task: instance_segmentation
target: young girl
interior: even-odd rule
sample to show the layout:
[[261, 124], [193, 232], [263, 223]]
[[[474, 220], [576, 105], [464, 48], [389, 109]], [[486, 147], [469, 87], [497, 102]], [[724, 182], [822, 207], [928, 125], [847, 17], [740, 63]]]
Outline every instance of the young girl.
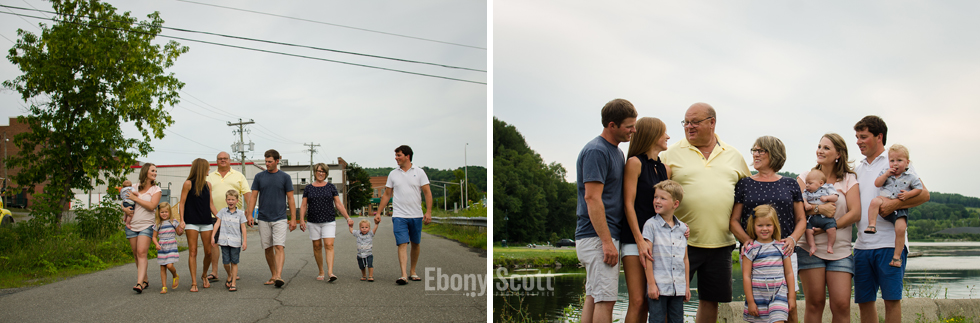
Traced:
[[743, 284], [746, 300], [746, 307], [744, 313], [744, 319], [749, 322], [785, 322], [788, 318], [790, 304], [795, 305], [795, 289], [789, 287], [787, 282], [794, 282], [791, 258], [783, 253], [784, 244], [773, 237], [780, 237], [780, 227], [775, 209], [769, 205], [761, 205], [756, 207], [748, 220], [749, 235], [752, 240], [745, 248], [742, 257]]
[[179, 276], [173, 264], [179, 261], [178, 246], [176, 236], [183, 233], [178, 233], [179, 221], [171, 218], [171, 207], [169, 203], [165, 202], [159, 204], [155, 211], [155, 223], [153, 237], [153, 242], [157, 251], [157, 259], [160, 266], [161, 283], [162, 287], [161, 294], [167, 293], [166, 281], [167, 277], [167, 269], [173, 274], [172, 288], [177, 288], [179, 280]]

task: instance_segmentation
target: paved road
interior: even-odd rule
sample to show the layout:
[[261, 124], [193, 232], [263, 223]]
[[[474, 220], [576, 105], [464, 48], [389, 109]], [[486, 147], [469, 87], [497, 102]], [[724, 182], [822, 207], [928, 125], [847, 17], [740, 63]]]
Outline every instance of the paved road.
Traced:
[[[241, 254], [240, 273], [241, 279], [236, 293], [228, 292], [220, 281], [197, 293], [189, 293], [190, 281], [186, 250], [181, 253], [177, 271], [181, 276], [180, 287], [165, 294], [160, 294], [159, 265], [151, 258], [149, 273], [150, 287], [140, 295], [131, 290], [135, 280], [135, 264], [130, 264], [0, 296], [0, 322], [104, 322], [195, 321], [220, 322], [345, 321], [460, 322], [483, 322], [487, 320], [488, 289], [481, 295], [479, 286], [453, 291], [451, 284], [462, 285], [464, 275], [478, 275], [486, 283], [487, 263], [485, 252], [481, 255], [456, 242], [423, 233], [422, 250], [417, 273], [425, 280], [401, 286], [394, 282], [400, 275], [390, 218], [384, 218], [374, 242], [375, 283], [362, 282], [355, 258], [356, 250], [353, 236], [345, 231], [346, 225], [339, 226], [336, 242], [335, 274], [340, 277], [334, 284], [315, 280], [318, 270], [312, 254], [312, 246], [307, 233], [298, 229], [288, 234], [283, 275], [286, 285], [280, 289], [262, 284], [271, 276], [257, 239], [258, 231], [249, 230], [249, 248]], [[439, 291], [438, 273], [442, 274], [442, 285], [450, 286]], [[220, 272], [223, 279], [227, 276], [222, 268]], [[433, 268], [427, 275], [425, 267]]]

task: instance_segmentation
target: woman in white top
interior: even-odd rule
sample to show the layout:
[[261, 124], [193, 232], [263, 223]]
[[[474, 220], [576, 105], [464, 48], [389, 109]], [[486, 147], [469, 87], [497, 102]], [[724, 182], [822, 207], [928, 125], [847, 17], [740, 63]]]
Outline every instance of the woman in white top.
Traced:
[[157, 171], [155, 165], [151, 163], [147, 163], [141, 166], [138, 185], [135, 194], [131, 198], [136, 204], [133, 210], [120, 206], [124, 212], [133, 216], [130, 227], [125, 229], [137, 266], [137, 280], [133, 290], [140, 293], [148, 287], [147, 272], [148, 267], [147, 260], [147, 253], [152, 240], [155, 210], [160, 200], [162, 191], [156, 184]]

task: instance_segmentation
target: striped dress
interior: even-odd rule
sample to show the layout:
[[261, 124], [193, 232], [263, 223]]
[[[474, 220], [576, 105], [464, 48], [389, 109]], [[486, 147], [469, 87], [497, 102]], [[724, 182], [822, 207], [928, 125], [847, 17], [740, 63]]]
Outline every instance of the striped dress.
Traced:
[[159, 265], [164, 266], [168, 264], [177, 263], [179, 259], [178, 244], [176, 237], [176, 225], [174, 220], [167, 220], [154, 227], [158, 234], [158, 242], [160, 245], [161, 249], [157, 250], [157, 260]]
[[747, 302], [744, 311], [744, 320], [748, 322], [768, 322], [787, 321], [789, 309], [788, 302], [788, 286], [784, 274], [783, 259], [787, 257], [782, 252], [784, 244], [780, 241], [774, 241], [769, 243], [762, 243], [754, 242], [747, 246], [746, 250], [743, 254], [752, 264], [751, 279], [752, 293], [759, 312], [759, 317], [749, 315]]

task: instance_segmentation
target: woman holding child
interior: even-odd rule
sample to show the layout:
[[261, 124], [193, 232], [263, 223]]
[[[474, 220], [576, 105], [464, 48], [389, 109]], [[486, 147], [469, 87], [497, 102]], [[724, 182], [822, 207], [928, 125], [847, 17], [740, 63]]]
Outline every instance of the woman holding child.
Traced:
[[304, 232], [308, 228], [319, 273], [316, 280], [324, 280], [323, 257], [325, 252], [329, 282], [337, 281], [337, 276], [333, 274], [334, 254], [334, 243], [337, 224], [335, 220], [337, 209], [347, 220], [348, 227], [352, 228], [354, 222], [350, 217], [339, 197], [339, 193], [334, 185], [325, 181], [329, 167], [323, 163], [314, 164], [315, 181], [305, 187], [301, 204], [299, 218], [299, 226]]
[[[808, 215], [820, 213], [828, 216], [833, 215], [837, 226], [836, 238], [832, 243], [832, 253], [828, 253], [828, 236], [818, 228], [814, 228], [816, 251], [812, 256], [803, 247], [798, 247], [797, 251], [799, 266], [799, 272], [806, 298], [804, 322], [821, 322], [826, 300], [823, 296], [829, 291], [830, 307], [834, 322], [849, 322], [850, 309], [851, 283], [854, 270], [851, 237], [852, 224], [860, 220], [861, 215], [859, 186], [855, 174], [849, 166], [846, 144], [843, 138], [835, 133], [828, 133], [821, 138], [816, 151], [817, 165], [813, 170], [800, 174], [797, 180], [800, 192], [804, 190], [809, 172], [818, 171], [823, 172], [827, 183], [833, 184], [839, 196], [837, 203], [827, 203], [806, 211]], [[799, 241], [800, 245], [806, 245], [806, 241]]]
[[659, 118], [643, 117], [636, 122], [636, 131], [629, 146], [624, 174], [623, 194], [625, 206], [625, 214], [620, 225], [625, 229], [621, 231], [620, 239], [623, 268], [625, 273], [629, 299], [626, 322], [646, 322], [648, 313], [646, 288], [647, 284], [641, 254], [650, 254], [651, 245], [642, 238], [641, 229], [645, 222], [656, 214], [653, 207], [654, 185], [670, 177], [669, 169], [660, 161], [659, 153], [667, 148], [667, 141], [669, 137], [666, 133], [666, 126]]
[[155, 183], [157, 173], [155, 165], [151, 163], [146, 163], [141, 167], [137, 189], [130, 198], [136, 204], [134, 208], [121, 207], [127, 215], [133, 215], [129, 227], [125, 229], [126, 236], [130, 243], [137, 266], [137, 280], [133, 290], [140, 293], [148, 287], [147, 272], [148, 266], [147, 255], [152, 239], [155, 220], [155, 210], [160, 200], [162, 191]]
[[[211, 262], [212, 252], [212, 234], [213, 228], [212, 215], [217, 214], [217, 210], [211, 197], [211, 184], [206, 181], [210, 166], [207, 160], [200, 158], [193, 161], [187, 180], [183, 183], [180, 200], [181, 220], [180, 227], [187, 232], [189, 258], [188, 263], [192, 281], [190, 292], [198, 292], [198, 287], [196, 273], [197, 265], [196, 260], [198, 249], [197, 238], [201, 237], [204, 252], [202, 273], [207, 273]], [[209, 277], [201, 277], [205, 289], [210, 287]]]
[[[732, 213], [730, 220], [730, 230], [743, 246], [747, 245], [751, 239], [745, 230], [749, 218], [753, 216], [753, 211], [757, 206], [767, 204], [775, 209], [781, 231], [780, 237], [775, 237], [787, 246], [784, 253], [789, 254], [793, 252], [797, 242], [804, 234], [806, 221], [804, 213], [802, 193], [797, 183], [791, 178], [781, 176], [777, 174], [786, 161], [785, 145], [778, 138], [770, 136], [764, 136], [758, 138], [753, 145], [751, 152], [753, 159], [752, 165], [758, 172], [754, 175], [740, 179], [735, 186], [735, 195]], [[796, 301], [792, 298], [789, 302], [789, 322], [796, 322]], [[795, 268], [797, 261], [797, 257], [794, 253], [791, 258]], [[787, 281], [795, 281], [795, 278], [786, 277]]]

